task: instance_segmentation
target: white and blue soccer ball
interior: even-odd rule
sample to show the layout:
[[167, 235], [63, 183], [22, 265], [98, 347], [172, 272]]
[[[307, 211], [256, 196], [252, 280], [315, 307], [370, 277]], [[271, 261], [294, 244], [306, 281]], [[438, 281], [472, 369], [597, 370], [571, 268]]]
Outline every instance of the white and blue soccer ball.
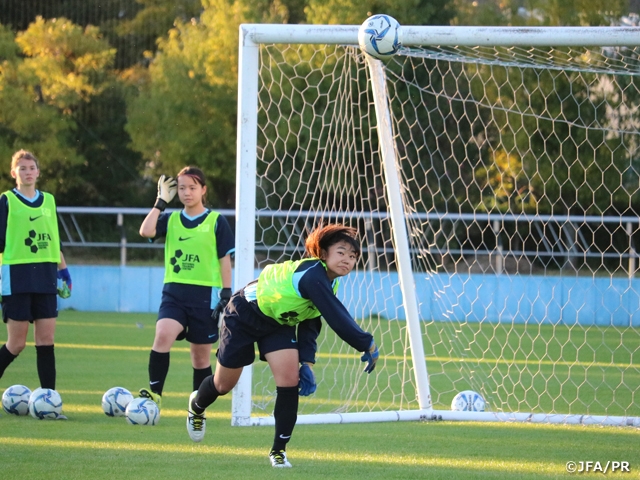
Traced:
[[61, 416], [63, 403], [60, 395], [56, 390], [43, 388], [37, 388], [30, 395], [28, 403], [28, 411], [31, 416], [38, 419], [57, 419]]
[[149, 399], [140, 397], [142, 398], [134, 398], [126, 407], [125, 412], [126, 419], [129, 424], [136, 425], [156, 425], [159, 420], [159, 409], [156, 403]]
[[10, 414], [22, 416], [28, 414], [28, 406], [29, 398], [32, 392], [29, 388], [23, 385], [13, 385], [5, 390], [2, 396], [2, 407], [4, 411]]
[[402, 47], [402, 30], [399, 22], [389, 15], [380, 14], [371, 16], [361, 25], [358, 35], [358, 41], [361, 49], [366, 53], [378, 59], [387, 59], [396, 53]]
[[460, 411], [483, 412], [486, 407], [486, 403], [483, 397], [478, 392], [470, 390], [466, 390], [458, 393], [451, 402], [451, 410], [456, 411]]
[[111, 417], [118, 417], [125, 416], [125, 412], [128, 405], [134, 398], [130, 391], [122, 387], [112, 387], [103, 394], [102, 401], [102, 407], [105, 414]]

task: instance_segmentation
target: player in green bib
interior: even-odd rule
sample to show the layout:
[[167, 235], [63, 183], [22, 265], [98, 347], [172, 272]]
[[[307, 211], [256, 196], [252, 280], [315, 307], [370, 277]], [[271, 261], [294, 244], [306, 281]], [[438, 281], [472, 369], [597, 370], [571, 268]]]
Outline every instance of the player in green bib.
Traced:
[[243, 367], [254, 362], [256, 343], [262, 360], [267, 360], [276, 384], [276, 397], [274, 410], [275, 434], [269, 457], [273, 468], [291, 467], [286, 454], [286, 446], [290, 439], [297, 419], [299, 395], [310, 395], [317, 389], [313, 369], [322, 317], [341, 339], [363, 354], [361, 360], [366, 363], [365, 372], [370, 373], [374, 370], [379, 354], [372, 335], [362, 330], [336, 296], [339, 279], [352, 271], [360, 255], [360, 248], [355, 229], [341, 225], [331, 224], [313, 231], [306, 240], [305, 245], [308, 258], [270, 265], [261, 272], [258, 279], [234, 294], [223, 312], [215, 375], [206, 378], [190, 398], [188, 406], [187, 429], [191, 440], [198, 442], [204, 438], [206, 418], [203, 411], [221, 395], [227, 394], [238, 383]]
[[8, 332], [7, 341], [0, 349], [0, 378], [8, 366], [25, 348], [30, 323], [33, 323], [38, 374], [41, 388], [56, 389], [56, 364], [54, 350], [54, 340], [57, 314], [58, 279], [62, 279], [64, 290], [60, 290], [61, 297], [70, 295], [72, 281], [61, 250], [55, 199], [52, 195], [35, 189], [40, 173], [39, 162], [31, 152], [21, 150], [12, 155], [11, 172], [17, 187], [0, 195], [0, 244], [2, 276], [2, 315]]
[[[225, 218], [204, 206], [204, 199], [207, 191], [204, 173], [196, 167], [185, 167], [175, 178], [162, 176], [158, 183], [158, 197], [154, 206], [141, 225], [140, 234], [149, 239], [165, 237], [165, 265], [164, 282], [154, 341], [149, 358], [149, 388], [140, 389], [140, 396], [153, 399], [160, 407], [165, 382], [169, 369], [170, 351], [175, 341], [185, 339], [190, 343], [190, 351], [193, 370], [193, 390], [197, 389], [202, 381], [212, 373], [210, 357], [213, 343], [218, 340], [218, 317], [231, 296], [231, 257], [235, 244], [233, 232]], [[184, 207], [183, 211], [163, 212], [176, 193]]]

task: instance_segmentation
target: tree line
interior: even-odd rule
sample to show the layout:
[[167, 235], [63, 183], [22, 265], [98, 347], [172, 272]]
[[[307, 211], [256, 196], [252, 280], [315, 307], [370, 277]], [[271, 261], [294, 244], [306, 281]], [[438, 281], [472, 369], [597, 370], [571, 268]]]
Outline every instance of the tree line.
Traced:
[[[43, 164], [41, 188], [55, 194], [60, 205], [148, 206], [155, 195], [155, 181], [160, 173], [174, 174], [185, 164], [199, 165], [208, 175], [209, 188], [208, 202], [217, 209], [234, 207], [238, 26], [242, 23], [359, 24], [372, 13], [388, 13], [407, 25], [608, 25], [612, 19], [629, 12], [627, 0], [492, 0], [473, 2], [455, 0], [131, 0], [4, 0], [0, 15], [0, 156], [8, 164], [12, 153], [21, 147], [33, 151]], [[12, 187], [13, 182], [6, 167], [0, 170], [1, 190]]]

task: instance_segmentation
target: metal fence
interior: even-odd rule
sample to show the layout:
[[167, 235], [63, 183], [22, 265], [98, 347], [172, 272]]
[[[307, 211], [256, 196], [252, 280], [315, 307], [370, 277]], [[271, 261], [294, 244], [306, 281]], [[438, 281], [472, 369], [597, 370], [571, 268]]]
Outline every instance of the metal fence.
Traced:
[[[545, 264], [545, 271], [580, 271], [586, 265], [591, 273], [635, 276], [638, 264], [638, 256], [634, 237], [640, 234], [640, 219], [636, 217], [485, 214], [424, 213], [410, 215], [413, 223], [430, 224], [428, 235], [433, 235], [429, 250], [411, 253], [434, 256], [440, 264], [449, 260], [451, 267], [446, 271], [462, 271], [483, 265], [486, 271], [499, 274], [516, 267], [509, 263]], [[120, 249], [120, 265], [127, 265], [128, 249], [162, 249], [164, 244], [145, 241], [136, 233], [149, 208], [88, 207], [58, 207], [63, 247], [87, 249]], [[284, 245], [267, 245], [264, 240], [256, 243], [257, 255], [290, 254], [301, 251], [305, 225], [286, 226], [285, 220], [291, 215], [286, 211], [258, 211], [256, 220], [272, 222], [290, 229], [289, 236], [291, 241]], [[364, 219], [365, 237], [387, 236], [388, 232], [373, 231], [387, 217], [386, 213], [353, 212], [353, 218]], [[389, 242], [373, 242], [364, 249], [364, 254], [376, 252], [372, 259], [382, 254], [393, 258], [394, 252]], [[234, 228], [235, 223], [235, 209], [218, 210]], [[342, 213], [339, 218], [326, 220], [350, 221]], [[364, 261], [368, 268], [375, 269], [375, 263]]]

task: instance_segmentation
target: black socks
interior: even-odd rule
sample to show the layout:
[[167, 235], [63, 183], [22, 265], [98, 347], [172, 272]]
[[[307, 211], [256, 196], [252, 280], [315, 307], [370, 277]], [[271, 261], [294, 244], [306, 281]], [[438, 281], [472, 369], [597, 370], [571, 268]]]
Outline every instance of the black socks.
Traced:
[[286, 444], [290, 439], [297, 420], [297, 415], [299, 399], [298, 387], [276, 387], [277, 394], [274, 408], [275, 428], [275, 435], [272, 449], [277, 451], [286, 449]]
[[208, 377], [212, 375], [212, 367], [208, 365], [208, 367], [200, 369], [193, 368], [193, 391], [198, 390], [203, 381]]
[[8, 366], [12, 363], [15, 358], [17, 358], [17, 355], [13, 355], [7, 348], [5, 343], [0, 349], [0, 378], [3, 376], [4, 372]]
[[162, 353], [151, 350], [150, 354], [148, 372], [149, 370], [149, 385], [152, 392], [162, 395], [165, 381], [169, 370], [170, 360], [170, 352]]
[[45, 346], [36, 346], [37, 366], [37, 370], [40, 382], [42, 388], [55, 389], [56, 379], [56, 367], [55, 360], [54, 345], [47, 345]]
[[213, 379], [213, 376], [207, 376], [198, 388], [198, 392], [191, 405], [191, 409], [197, 414], [202, 414], [208, 406], [215, 402], [220, 394], [215, 387]]

